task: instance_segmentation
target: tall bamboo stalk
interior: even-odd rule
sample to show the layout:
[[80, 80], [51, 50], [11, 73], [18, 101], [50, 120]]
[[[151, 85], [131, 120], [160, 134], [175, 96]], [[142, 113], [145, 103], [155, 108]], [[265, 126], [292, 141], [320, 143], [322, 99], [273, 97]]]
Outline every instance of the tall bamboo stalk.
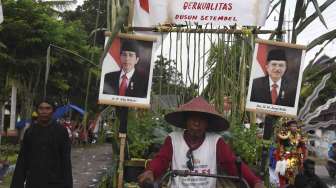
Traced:
[[240, 63], [239, 80], [240, 86], [239, 97], [240, 101], [239, 112], [242, 114], [245, 110], [245, 98], [246, 84], [246, 59], [245, 55], [246, 55], [245, 45], [246, 45], [244, 40], [242, 40], [241, 43], [241, 56]]
[[[91, 78], [92, 76], [91, 69], [89, 65], [88, 68], [88, 75], [86, 91], [85, 103], [84, 107], [85, 111], [82, 123], [83, 123], [83, 129], [86, 134], [86, 127], [88, 116], [88, 101], [90, 93]], [[96, 15], [95, 25], [95, 29], [99, 28], [98, 27], [100, 11], [101, 0], [98, 0], [98, 7]], [[94, 36], [92, 48], [95, 48], [96, 46], [96, 42], [97, 32], [94, 32]], [[94, 51], [92, 50], [90, 57], [90, 61], [92, 62], [94, 57]]]

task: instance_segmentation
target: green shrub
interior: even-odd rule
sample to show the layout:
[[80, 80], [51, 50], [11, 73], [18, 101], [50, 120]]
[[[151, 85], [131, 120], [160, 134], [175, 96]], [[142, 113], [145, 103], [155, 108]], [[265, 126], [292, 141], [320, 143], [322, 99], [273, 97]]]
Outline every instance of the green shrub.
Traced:
[[162, 144], [164, 139], [171, 130], [170, 126], [163, 120], [163, 115], [156, 115], [149, 111], [133, 111], [129, 113], [128, 122], [128, 140], [130, 156], [134, 158], [148, 158], [151, 154], [150, 147], [154, 144], [158, 144], [156, 143]]
[[262, 139], [257, 138], [257, 126], [253, 125], [250, 126], [250, 128], [245, 128], [243, 124], [238, 124], [233, 126], [230, 130], [232, 134], [232, 137], [229, 142], [236, 154], [237, 155], [238, 155], [249, 165], [255, 166], [258, 162], [258, 161], [261, 157], [261, 152], [262, 146], [263, 144]]

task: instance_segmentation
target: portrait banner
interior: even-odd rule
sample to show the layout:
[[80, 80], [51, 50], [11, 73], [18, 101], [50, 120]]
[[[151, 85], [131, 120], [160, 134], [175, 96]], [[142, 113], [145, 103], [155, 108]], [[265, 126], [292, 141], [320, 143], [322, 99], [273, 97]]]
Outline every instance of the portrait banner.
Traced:
[[257, 39], [256, 42], [253, 57], [248, 91], [246, 105], [246, 109], [249, 111], [255, 111], [280, 116], [296, 117], [297, 113], [303, 72], [304, 68], [305, 46], [281, 42], [262, 40]]
[[230, 0], [211, 0], [213, 1], [204, 0], [134, 0], [134, 4], [131, 12], [133, 12], [133, 26], [148, 27], [166, 24], [187, 24], [185, 23], [201, 25], [211, 24], [214, 26], [228, 26], [236, 24], [242, 26], [263, 26], [266, 20], [266, 19], [270, 4], [270, 0], [246, 0], [242, 1]]
[[153, 69], [155, 57], [153, 57], [156, 37], [143, 35], [119, 34], [112, 42], [111, 46], [103, 61], [102, 68], [99, 92], [99, 104], [107, 104], [119, 106], [135, 107], [146, 108], [150, 108], [150, 94], [151, 90]]

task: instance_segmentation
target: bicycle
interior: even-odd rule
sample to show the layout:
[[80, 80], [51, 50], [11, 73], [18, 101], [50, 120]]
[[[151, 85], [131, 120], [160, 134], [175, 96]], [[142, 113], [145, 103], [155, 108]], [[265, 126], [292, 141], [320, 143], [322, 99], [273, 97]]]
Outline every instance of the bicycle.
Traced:
[[141, 187], [146, 188], [159, 188], [163, 187], [163, 181], [164, 183], [167, 179], [169, 177], [173, 178], [179, 176], [185, 177], [190, 176], [210, 177], [220, 179], [230, 180], [230, 181], [234, 182], [237, 188], [250, 188], [250, 187], [246, 181], [246, 180], [241, 177], [242, 176], [231, 176], [215, 174], [208, 174], [191, 172], [188, 170], [170, 170], [172, 171], [168, 171], [159, 181], [149, 182], [145, 182], [143, 186]]

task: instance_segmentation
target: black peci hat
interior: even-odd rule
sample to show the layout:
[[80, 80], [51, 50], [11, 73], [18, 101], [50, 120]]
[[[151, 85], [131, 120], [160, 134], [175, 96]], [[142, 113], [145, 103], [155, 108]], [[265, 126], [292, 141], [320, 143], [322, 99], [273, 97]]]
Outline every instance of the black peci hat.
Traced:
[[135, 52], [137, 57], [138, 56], [139, 56], [138, 44], [137, 41], [133, 40], [125, 39], [127, 40], [123, 40], [122, 43], [120, 54], [123, 51], [128, 51]]
[[272, 60], [280, 60], [287, 61], [287, 59], [285, 51], [282, 49], [273, 49], [268, 52], [267, 61], [268, 62]]

